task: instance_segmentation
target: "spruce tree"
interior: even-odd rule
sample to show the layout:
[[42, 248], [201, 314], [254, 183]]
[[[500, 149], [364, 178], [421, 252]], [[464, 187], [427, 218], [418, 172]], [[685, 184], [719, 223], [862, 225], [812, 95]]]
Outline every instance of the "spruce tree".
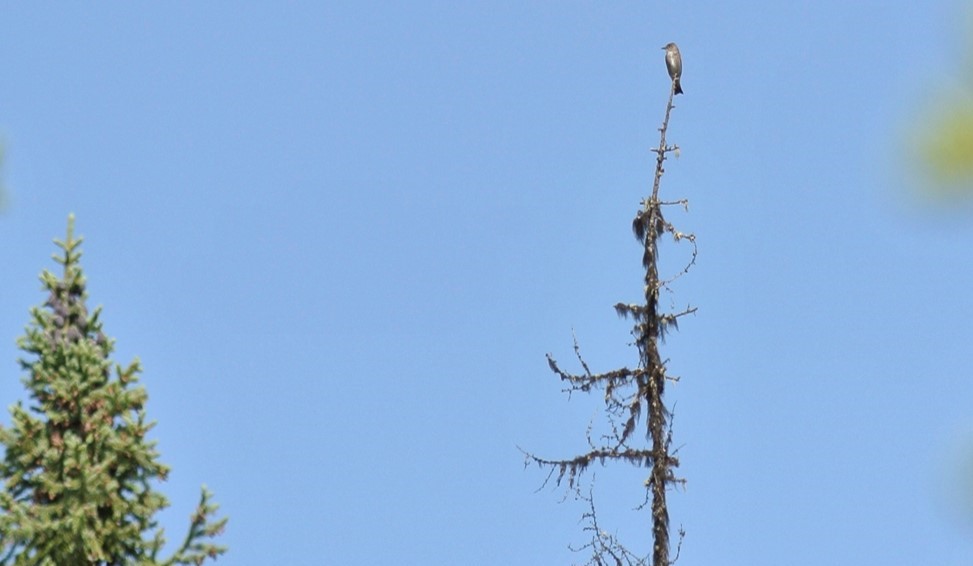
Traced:
[[86, 304], [86, 280], [79, 263], [81, 239], [73, 236], [73, 216], [69, 216], [66, 240], [54, 240], [60, 251], [53, 258], [64, 268], [60, 278], [45, 269], [40, 278], [48, 296], [44, 305], [31, 309], [31, 321], [17, 345], [27, 356], [20, 361], [29, 398], [27, 408], [21, 401], [11, 407], [12, 426], [0, 428], [0, 444], [5, 448], [0, 467], [0, 565], [109, 565], [200, 564], [225, 552], [225, 548], [210, 542], [223, 528], [227, 519], [215, 519], [216, 507], [205, 487], [184, 541], [166, 560], [157, 557], [166, 539], [153, 516], [169, 502], [153, 485], [167, 478], [170, 469], [160, 462], [155, 443], [145, 437], [154, 424], [145, 419], [146, 389], [137, 382], [141, 368], [137, 359], [125, 367], [112, 362], [113, 341], [103, 333], [99, 308], [89, 313]]

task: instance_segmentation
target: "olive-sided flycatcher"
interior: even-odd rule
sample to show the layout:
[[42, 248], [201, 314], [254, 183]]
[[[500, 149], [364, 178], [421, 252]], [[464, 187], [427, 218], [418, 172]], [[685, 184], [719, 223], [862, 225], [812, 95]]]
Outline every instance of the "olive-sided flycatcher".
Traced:
[[662, 47], [666, 52], [665, 57], [668, 73], [673, 82], [674, 94], [683, 94], [680, 81], [682, 70], [682, 62], [679, 50], [675, 43], [670, 42], [666, 46]]

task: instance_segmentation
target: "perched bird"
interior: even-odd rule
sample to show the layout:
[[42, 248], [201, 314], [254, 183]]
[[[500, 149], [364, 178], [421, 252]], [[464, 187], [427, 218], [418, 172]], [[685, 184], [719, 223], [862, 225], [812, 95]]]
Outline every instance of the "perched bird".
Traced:
[[673, 82], [674, 94], [683, 94], [680, 81], [682, 70], [682, 62], [681, 55], [677, 46], [675, 43], [670, 42], [666, 46], [662, 47], [666, 52], [665, 57], [668, 73]]

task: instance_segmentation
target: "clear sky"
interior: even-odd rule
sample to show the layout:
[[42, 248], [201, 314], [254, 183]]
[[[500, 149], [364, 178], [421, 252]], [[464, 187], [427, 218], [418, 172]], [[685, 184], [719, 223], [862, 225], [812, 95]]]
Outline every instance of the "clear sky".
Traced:
[[[669, 86], [660, 46], [675, 40], [684, 58], [683, 88], [668, 133], [682, 155], [668, 162], [662, 195], [690, 200], [689, 214], [670, 212], [670, 219], [699, 238], [699, 263], [667, 299], [673, 308], [699, 307], [663, 349], [681, 382], [669, 390], [686, 489], [672, 494], [672, 523], [687, 530], [680, 564], [968, 564], [973, 552], [973, 509], [963, 504], [963, 462], [973, 461], [973, 293], [973, 213], [924, 204], [910, 175], [908, 134], [936, 96], [968, 79], [969, 11], [952, 2], [640, 2], [182, 3], [8, 4], [0, 8], [0, 116], [9, 204], [0, 215], [0, 407], [24, 397], [14, 344], [42, 296], [38, 280], [72, 211], [83, 237], [91, 304], [104, 306], [105, 331], [117, 339], [117, 361], [141, 357], [162, 459], [174, 469], [163, 489], [174, 505], [161, 516], [172, 540], [181, 537], [203, 482], [230, 517], [223, 564], [565, 564], [585, 561], [566, 546], [583, 543], [578, 506], [557, 489], [538, 489], [545, 473], [524, 467], [518, 444], [552, 458], [584, 450], [584, 429], [600, 408], [600, 395], [564, 397], [543, 356], [550, 352], [573, 370], [572, 331], [594, 371], [636, 364], [627, 323], [611, 307], [641, 295], [641, 250], [630, 234], [631, 219], [650, 187], [652, 156]], [[649, 515], [629, 511], [640, 501], [643, 470], [595, 468], [603, 525], [647, 551]], [[665, 247], [666, 266], [674, 267], [684, 250]]]

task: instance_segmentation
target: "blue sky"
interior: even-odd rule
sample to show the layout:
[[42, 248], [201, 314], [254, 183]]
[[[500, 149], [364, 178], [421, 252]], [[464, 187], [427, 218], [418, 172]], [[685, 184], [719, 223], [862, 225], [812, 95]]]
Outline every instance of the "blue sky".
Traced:
[[[660, 46], [676, 40], [684, 58], [683, 88], [668, 133], [682, 155], [668, 162], [663, 195], [690, 199], [690, 212], [669, 218], [699, 238], [698, 266], [675, 286], [671, 307], [698, 306], [663, 350], [681, 383], [669, 389], [686, 488], [671, 495], [672, 521], [688, 530], [680, 564], [966, 564], [973, 551], [973, 511], [960, 479], [973, 454], [973, 385], [969, 367], [973, 312], [970, 212], [928, 205], [909, 166], [917, 115], [966, 78], [969, 12], [958, 2], [820, 2], [812, 3], [508, 2], [219, 4], [3, 6], [0, 10], [0, 121], [9, 204], [1, 215], [0, 400], [7, 406], [23, 396], [14, 342], [42, 297], [38, 280], [72, 211], [86, 243], [83, 265], [121, 363], [140, 357], [162, 458], [174, 471], [163, 488], [174, 505], [161, 516], [172, 540], [181, 536], [201, 483], [209, 485], [230, 520], [222, 564], [565, 564], [585, 561], [566, 546], [583, 543], [578, 506], [550, 487], [535, 493], [545, 474], [523, 467], [517, 444], [553, 458], [584, 450], [584, 429], [599, 410], [599, 396], [564, 398], [543, 356], [549, 352], [573, 369], [572, 331], [595, 371], [635, 364], [627, 323], [610, 306], [639, 299], [641, 251], [629, 232], [631, 219], [650, 186], [652, 159], [669, 84]], [[644, 470], [596, 469], [603, 523], [644, 552], [650, 518], [629, 510], [638, 503]], [[665, 266], [675, 267], [682, 251], [668, 246]]]

